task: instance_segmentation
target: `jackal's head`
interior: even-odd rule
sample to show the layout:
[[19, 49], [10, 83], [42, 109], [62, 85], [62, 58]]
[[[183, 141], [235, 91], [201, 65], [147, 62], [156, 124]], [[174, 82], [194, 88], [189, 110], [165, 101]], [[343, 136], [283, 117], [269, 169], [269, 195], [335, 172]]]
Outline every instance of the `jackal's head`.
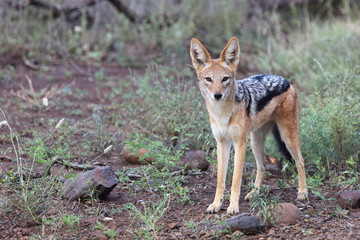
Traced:
[[240, 49], [238, 39], [234, 37], [229, 40], [222, 52], [219, 59], [211, 59], [210, 55], [203, 45], [197, 39], [193, 38], [191, 41], [190, 53], [193, 65], [196, 70], [199, 81], [200, 88], [204, 98], [209, 98], [218, 101], [224, 99], [226, 99], [231, 89], [235, 87], [235, 78], [236, 68], [239, 61]]

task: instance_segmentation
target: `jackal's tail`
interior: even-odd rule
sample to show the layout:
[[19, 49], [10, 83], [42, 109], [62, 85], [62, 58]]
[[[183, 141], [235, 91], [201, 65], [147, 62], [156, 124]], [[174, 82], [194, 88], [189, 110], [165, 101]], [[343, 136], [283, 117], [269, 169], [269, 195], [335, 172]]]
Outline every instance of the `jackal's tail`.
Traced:
[[284, 156], [287, 160], [291, 160], [292, 158], [292, 157], [286, 146], [286, 145], [282, 139], [278, 128], [276, 124], [275, 125], [273, 128], [273, 134], [278, 146], [279, 150]]

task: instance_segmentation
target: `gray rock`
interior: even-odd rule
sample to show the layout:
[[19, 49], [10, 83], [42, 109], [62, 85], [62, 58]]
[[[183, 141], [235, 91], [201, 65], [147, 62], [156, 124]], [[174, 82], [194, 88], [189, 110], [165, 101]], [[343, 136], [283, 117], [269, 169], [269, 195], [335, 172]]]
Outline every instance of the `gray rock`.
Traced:
[[352, 190], [350, 191], [344, 191], [340, 193], [337, 200], [338, 200], [339, 205], [343, 208], [359, 208], [360, 206], [360, 191], [356, 191]]
[[256, 234], [260, 232], [261, 230], [261, 226], [258, 218], [249, 214], [243, 213], [244, 214], [237, 215], [226, 220], [228, 226], [225, 228], [228, 228], [231, 232], [240, 231], [247, 235]]
[[104, 167], [98, 167], [90, 171], [84, 172], [79, 175], [75, 180], [69, 179], [65, 181], [64, 186], [64, 196], [71, 201], [80, 198], [82, 199], [87, 197], [92, 189], [90, 188], [95, 188], [96, 193], [96, 197], [98, 197], [101, 199], [105, 199], [106, 197], [118, 183], [118, 181], [113, 170], [112, 170], [110, 166]]
[[206, 160], [206, 154], [205, 152], [201, 150], [196, 150], [198, 151], [190, 151], [186, 152], [182, 158], [181, 157], [180, 164], [182, 166], [186, 166], [186, 170], [199, 170], [206, 171], [209, 167], [210, 163]]
[[283, 223], [287, 225], [290, 225], [294, 224], [298, 221], [299, 221], [302, 216], [302, 214], [298, 207], [291, 203], [279, 203], [277, 207], [276, 212], [273, 214], [276, 214], [276, 223], [279, 224]]

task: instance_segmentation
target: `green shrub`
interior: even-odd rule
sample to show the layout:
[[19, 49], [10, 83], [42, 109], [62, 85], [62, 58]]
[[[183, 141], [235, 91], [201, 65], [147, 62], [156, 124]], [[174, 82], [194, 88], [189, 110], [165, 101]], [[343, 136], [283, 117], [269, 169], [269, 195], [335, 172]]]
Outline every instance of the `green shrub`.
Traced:
[[[164, 139], [167, 143], [172, 142], [172, 145], [176, 145], [179, 137], [189, 148], [202, 148], [206, 147], [209, 141], [210, 129], [207, 113], [205, 105], [197, 86], [192, 81], [187, 78], [180, 78], [175, 69], [163, 67], [153, 64], [148, 67], [145, 76], [132, 75], [131, 79], [137, 90], [133, 92], [126, 93], [119, 116], [123, 119], [122, 123], [127, 129], [144, 134], [146, 137], [155, 136]], [[184, 76], [190, 73], [183, 72]]]
[[[285, 43], [274, 38], [270, 38], [271, 43], [269, 45], [270, 51], [267, 49], [261, 50], [255, 58], [256, 67], [263, 72], [269, 72], [288, 77], [290, 81], [296, 84], [299, 88], [308, 93], [317, 90], [321, 92], [325, 90], [339, 79], [329, 77], [332, 75], [341, 74], [345, 75], [355, 69], [359, 72], [360, 62], [360, 53], [359, 49], [360, 41], [360, 31], [358, 30], [359, 22], [346, 22], [340, 20], [327, 23], [310, 23], [306, 32], [293, 33], [289, 38], [288, 42]], [[360, 87], [360, 81], [352, 81], [355, 86]]]
[[300, 134], [302, 145], [302, 150], [304, 157], [308, 163], [313, 163], [317, 167], [321, 174], [327, 175], [331, 169], [339, 169], [346, 166], [346, 161], [352, 158], [358, 159], [360, 152], [358, 147], [360, 144], [360, 133], [359, 128], [360, 126], [359, 117], [360, 108], [359, 104], [360, 97], [350, 94], [341, 96], [338, 92], [335, 96], [322, 98], [318, 96], [312, 97], [313, 101], [307, 101], [308, 107], [302, 109], [300, 119]]

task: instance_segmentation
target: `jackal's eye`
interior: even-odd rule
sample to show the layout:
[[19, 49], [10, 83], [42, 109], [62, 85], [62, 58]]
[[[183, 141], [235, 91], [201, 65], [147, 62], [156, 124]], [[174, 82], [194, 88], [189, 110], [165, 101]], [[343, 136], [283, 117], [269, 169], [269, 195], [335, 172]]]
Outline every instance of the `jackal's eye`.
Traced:
[[230, 78], [226, 76], [226, 78], [225, 76], [222, 80], [222, 82], [225, 82]]
[[205, 80], [208, 82], [212, 82], [212, 79], [210, 77], [206, 77]]

